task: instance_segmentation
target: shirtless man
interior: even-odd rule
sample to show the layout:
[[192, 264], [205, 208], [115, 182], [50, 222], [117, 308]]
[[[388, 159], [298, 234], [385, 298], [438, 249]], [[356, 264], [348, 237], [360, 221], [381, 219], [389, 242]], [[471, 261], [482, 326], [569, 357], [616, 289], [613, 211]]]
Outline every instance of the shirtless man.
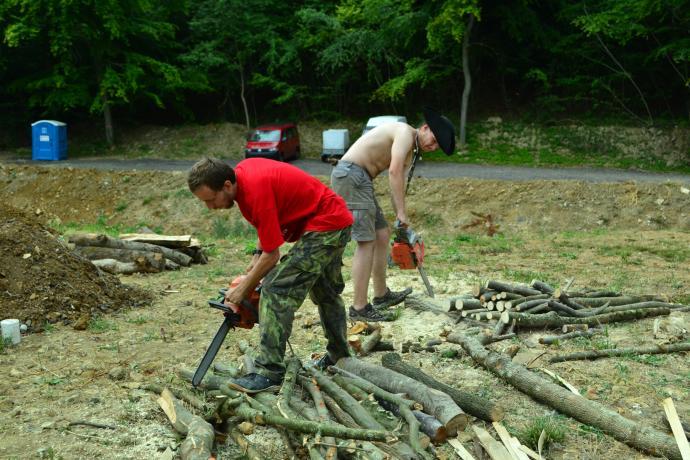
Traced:
[[[390, 290], [386, 283], [386, 272], [390, 241], [390, 230], [374, 194], [373, 179], [384, 171], [388, 171], [392, 200], [397, 220], [404, 226], [408, 225], [405, 203], [405, 174], [411, 165], [415, 154], [419, 152], [430, 152], [440, 148], [449, 156], [455, 150], [455, 135], [453, 125], [447, 118], [428, 109], [424, 111], [425, 123], [418, 129], [405, 123], [393, 122], [378, 126], [361, 137], [352, 145], [333, 170], [331, 177], [331, 187], [344, 198], [354, 218], [352, 239], [358, 242], [353, 259], [352, 276], [354, 288], [354, 302], [349, 311], [349, 318], [368, 321], [391, 321], [392, 317], [379, 311], [403, 301], [411, 292], [411, 288], [396, 292]], [[368, 302], [369, 278], [373, 278], [374, 297], [372, 303]]]

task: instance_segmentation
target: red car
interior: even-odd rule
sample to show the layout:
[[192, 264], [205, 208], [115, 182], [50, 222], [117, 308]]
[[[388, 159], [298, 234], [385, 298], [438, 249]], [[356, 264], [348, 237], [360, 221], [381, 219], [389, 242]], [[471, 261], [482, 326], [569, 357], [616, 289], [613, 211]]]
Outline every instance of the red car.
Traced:
[[256, 128], [249, 133], [245, 149], [245, 158], [252, 158], [259, 157], [268, 158], [280, 161], [288, 161], [298, 159], [300, 155], [300, 140], [296, 125], [292, 123], [263, 125]]

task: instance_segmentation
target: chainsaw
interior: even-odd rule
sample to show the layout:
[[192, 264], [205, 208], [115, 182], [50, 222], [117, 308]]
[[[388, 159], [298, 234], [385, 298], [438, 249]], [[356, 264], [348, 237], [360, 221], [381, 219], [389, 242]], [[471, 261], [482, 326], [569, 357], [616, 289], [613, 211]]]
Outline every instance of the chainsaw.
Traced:
[[[247, 329], [252, 329], [259, 319], [258, 312], [261, 284], [250, 294], [248, 299], [244, 299], [240, 305], [232, 304], [226, 304], [223, 302], [227, 289], [222, 289], [219, 291], [220, 297], [215, 300], [209, 300], [208, 303], [210, 307], [218, 309], [222, 311], [225, 317], [223, 322], [214, 337], [202, 359], [193, 377], [192, 383], [195, 388], [202, 380], [220, 348], [229, 330], [237, 327]], [[241, 275], [232, 280], [228, 289], [234, 289], [244, 279], [245, 275]]]
[[424, 243], [420, 235], [413, 231], [411, 228], [402, 226], [398, 220], [395, 221], [395, 235], [390, 254], [392, 262], [401, 269], [418, 269], [420, 276], [423, 281], [429, 296], [433, 298], [434, 294], [433, 289], [426, 275], [423, 265], [425, 248]]

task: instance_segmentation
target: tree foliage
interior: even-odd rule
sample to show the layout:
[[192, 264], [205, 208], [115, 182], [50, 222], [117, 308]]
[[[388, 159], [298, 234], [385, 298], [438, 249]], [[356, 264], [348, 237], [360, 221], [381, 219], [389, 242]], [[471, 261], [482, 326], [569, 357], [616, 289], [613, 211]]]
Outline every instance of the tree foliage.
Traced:
[[[293, 117], [364, 116], [374, 113], [399, 112], [415, 120], [424, 105], [432, 105], [451, 114], [458, 114], [464, 83], [463, 70], [472, 71], [473, 81], [469, 104], [470, 118], [495, 113], [509, 113], [541, 120], [598, 114], [649, 124], [663, 118], [690, 120], [690, 0], [555, 0], [543, 3], [533, 0], [430, 0], [422, 3], [411, 0], [242, 0], [70, 0], [6, 0], [0, 4], [0, 121], [5, 126], [24, 126], [37, 117], [55, 117], [69, 121], [102, 116], [112, 109], [116, 118], [130, 120], [220, 119], [252, 123]], [[469, 16], [475, 20], [464, 64], [462, 50]]]

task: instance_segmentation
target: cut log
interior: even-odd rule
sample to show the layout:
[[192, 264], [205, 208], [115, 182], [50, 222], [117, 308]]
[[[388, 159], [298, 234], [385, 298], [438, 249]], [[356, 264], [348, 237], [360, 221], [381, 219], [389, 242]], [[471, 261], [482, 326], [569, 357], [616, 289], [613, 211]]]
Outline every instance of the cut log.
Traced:
[[509, 292], [522, 295], [523, 296], [529, 296], [543, 294], [539, 290], [524, 286], [510, 284], [492, 280], [487, 282], [485, 286], [488, 289], [501, 292]]
[[[69, 237], [69, 242], [74, 244], [78, 247], [98, 247], [116, 249], [124, 249], [134, 251], [153, 252], [162, 253], [165, 257], [182, 266], [189, 266], [191, 262], [191, 257], [178, 251], [158, 245], [131, 241], [127, 241], [111, 237], [101, 234], [97, 235], [93, 234], [76, 234]], [[100, 258], [113, 258], [120, 260], [116, 257], [97, 257]]]
[[572, 297], [572, 300], [586, 307], [591, 308], [601, 307], [606, 304], [612, 306], [616, 306], [642, 302], [651, 301], [665, 301], [657, 296], [646, 295], [648, 296], [630, 296], [608, 297], [599, 297], [595, 298], [583, 297]]
[[674, 460], [681, 460], [680, 452], [672, 437], [655, 429], [627, 419], [601, 404], [576, 395], [565, 389], [535, 374], [501, 354], [486, 349], [474, 338], [465, 335], [461, 339], [463, 349], [477, 362], [521, 391], [535, 399], [583, 423], [598, 428], [611, 435], [616, 439], [635, 448], [656, 456], [664, 456]]
[[649, 346], [647, 347], [636, 347], [615, 349], [593, 350], [563, 355], [554, 356], [549, 359], [551, 363], [578, 360], [591, 360], [606, 357], [611, 357], [627, 355], [660, 354], [665, 354], [669, 353], [690, 351], [690, 342], [682, 343]]
[[123, 262], [113, 259], [99, 259], [90, 261], [96, 266], [106, 272], [114, 274], [120, 274], [127, 275], [125, 274], [158, 272], [161, 270], [153, 270], [150, 268], [142, 268], [142, 265], [134, 262]]
[[245, 457], [249, 460], [261, 460], [265, 459], [265, 456], [256, 451], [256, 450], [250, 443], [244, 435], [233, 425], [231, 425], [228, 431], [228, 433], [233, 440], [238, 446], [244, 457]]
[[382, 329], [377, 327], [374, 332], [367, 336], [364, 340], [361, 345], [360, 355], [365, 356], [372, 352], [380, 341], [382, 336]]
[[355, 358], [343, 358], [338, 361], [337, 366], [367, 380], [392, 393], [403, 393], [422, 404], [425, 412], [433, 415], [446, 426], [449, 435], [453, 435], [459, 430], [464, 430], [469, 421], [468, 417], [448, 395], [440, 391], [428, 387], [422, 383], [411, 378], [388, 369], [361, 361]]
[[382, 364], [386, 368], [420, 382], [431, 388], [444, 392], [448, 395], [467, 413], [482, 420], [490, 422], [502, 420], [504, 416], [504, 409], [492, 402], [474, 394], [450, 386], [437, 380], [425, 373], [419, 368], [405, 363], [398, 354], [392, 353], [388, 353], [382, 357]]
[[524, 314], [524, 313], [509, 312], [510, 319], [516, 320], [516, 326], [521, 327], [561, 327], [567, 324], [585, 324], [594, 325], [647, 318], [656, 316], [669, 315], [671, 310], [668, 308], [653, 308], [644, 310], [633, 310], [604, 314], [581, 318], [577, 317], [561, 317], [556, 312], [551, 312], [539, 315]]
[[529, 296], [518, 299], [512, 301], [513, 307], [516, 308], [517, 306], [529, 301], [536, 300], [542, 300], [549, 299], [551, 296], [548, 294], [539, 294], [537, 295]]
[[414, 410], [413, 413], [420, 424], [420, 430], [430, 438], [433, 443], [437, 444], [445, 441], [448, 435], [445, 426], [437, 419], [433, 416], [418, 410]]
[[423, 458], [427, 458], [427, 455], [420, 443], [419, 434], [420, 423], [411, 411], [415, 401], [405, 399], [398, 395], [393, 394], [362, 378], [338, 367], [334, 367], [333, 370], [342, 374], [346, 380], [360, 388], [366, 392], [391, 403], [397, 405], [397, 410], [407, 423], [409, 427], [409, 442], [413, 449]]
[[464, 309], [461, 311], [461, 315], [463, 318], [465, 317], [474, 315], [476, 313], [485, 313], [488, 311], [484, 308], [477, 308], [475, 309]]
[[548, 304], [548, 299], [535, 299], [531, 300], [525, 301], [514, 306], [514, 311], [525, 312], [529, 311], [535, 307], [544, 304]]
[[171, 392], [165, 389], [157, 401], [167, 416], [176, 431], [186, 437], [180, 448], [180, 455], [183, 460], [208, 460], [211, 456], [211, 450], [215, 435], [213, 426], [200, 417], [195, 415], [190, 412], [173, 396]]
[[479, 297], [479, 301], [486, 302], [491, 301], [494, 296], [499, 293], [497, 291], [489, 290], [484, 291]]
[[236, 410], [237, 415], [248, 421], [258, 424], [263, 424], [286, 428], [297, 432], [311, 434], [318, 434], [340, 438], [390, 442], [396, 439], [393, 434], [385, 431], [349, 428], [329, 423], [318, 423], [306, 420], [298, 420], [283, 418], [285, 417], [265, 413], [252, 408], [247, 404], [243, 402]]
[[456, 310], [469, 310], [482, 308], [481, 300], [476, 299], [465, 299], [461, 300], [456, 300]]
[[113, 259], [122, 262], [134, 262], [137, 266], [144, 267], [151, 272], [159, 272], [165, 270], [165, 258], [163, 254], [158, 252], [144, 251], [91, 246], [77, 246], [74, 251], [78, 254], [90, 260], [109, 259]]
[[576, 331], [560, 335], [556, 335], [546, 336], [539, 338], [539, 343], [549, 345], [563, 341], [579, 337], [590, 337], [596, 334], [602, 333], [604, 331], [599, 328], [594, 328], [583, 331]]
[[530, 287], [539, 291], [545, 294], [549, 294], [550, 295], [554, 293], [555, 289], [555, 288], [546, 283], [535, 279], [530, 282]]
[[173, 235], [161, 235], [153, 233], [126, 233], [119, 235], [119, 238], [126, 241], [139, 242], [153, 244], [170, 248], [179, 248], [199, 246], [199, 242], [190, 235], [181, 235], [177, 236]]
[[367, 412], [365, 408], [361, 406], [357, 400], [338, 385], [330, 378], [313, 367], [306, 368], [317, 382], [321, 390], [325, 392], [335, 400], [340, 407], [344, 410], [355, 420], [357, 424], [365, 428], [376, 430], [382, 430], [385, 428]]

